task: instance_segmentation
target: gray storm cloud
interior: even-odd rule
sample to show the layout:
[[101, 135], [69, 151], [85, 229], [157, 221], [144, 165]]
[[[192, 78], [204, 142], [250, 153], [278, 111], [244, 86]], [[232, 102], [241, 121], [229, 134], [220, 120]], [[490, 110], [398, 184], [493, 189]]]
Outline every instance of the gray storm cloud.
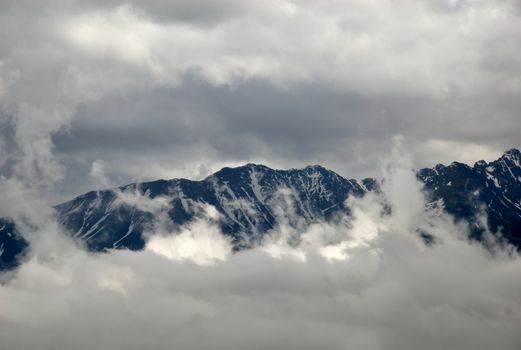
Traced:
[[[387, 150], [395, 133], [405, 135], [419, 167], [456, 160], [470, 162], [483, 158], [495, 159], [503, 150], [519, 146], [519, 133], [520, 51], [519, 7], [516, 1], [302, 1], [217, 1], [203, 4], [184, 1], [86, 1], [60, 0], [41, 2], [26, 0], [1, 2], [0, 82], [2, 126], [8, 119], [18, 125], [13, 129], [19, 152], [25, 154], [20, 172], [49, 172], [48, 176], [59, 181], [56, 202], [98, 186], [97, 179], [89, 176], [93, 162], [104, 162], [109, 186], [144, 179], [204, 176], [224, 165], [256, 161], [280, 168], [320, 163], [350, 177], [374, 176], [375, 160]], [[7, 126], [1, 133], [10, 134]]]

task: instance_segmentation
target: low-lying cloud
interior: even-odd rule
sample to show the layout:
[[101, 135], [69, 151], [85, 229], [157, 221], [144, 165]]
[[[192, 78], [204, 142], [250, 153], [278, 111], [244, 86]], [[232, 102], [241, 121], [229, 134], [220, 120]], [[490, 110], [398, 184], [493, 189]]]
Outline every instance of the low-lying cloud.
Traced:
[[[53, 255], [41, 257], [38, 245], [32, 257], [4, 279], [0, 289], [0, 344], [7, 349], [140, 349], [144, 348], [165, 349], [260, 349], [273, 348], [296, 349], [491, 349], [518, 349], [521, 344], [519, 329], [521, 322], [521, 283], [518, 277], [521, 261], [516, 252], [498, 243], [488, 248], [467, 239], [467, 228], [438, 210], [425, 208], [422, 194], [410, 166], [410, 160], [396, 153], [384, 168], [383, 194], [350, 199], [347, 204], [352, 211], [349, 218], [303, 226], [281, 224], [254, 248], [233, 253], [231, 247], [216, 229], [214, 211], [182, 229], [174, 236], [158, 231], [151, 236], [144, 251], [136, 252], [117, 250], [101, 254], [91, 254], [73, 245]], [[435, 238], [435, 244], [426, 245], [418, 233], [426, 231]], [[291, 212], [283, 202], [280, 210], [289, 216]]]

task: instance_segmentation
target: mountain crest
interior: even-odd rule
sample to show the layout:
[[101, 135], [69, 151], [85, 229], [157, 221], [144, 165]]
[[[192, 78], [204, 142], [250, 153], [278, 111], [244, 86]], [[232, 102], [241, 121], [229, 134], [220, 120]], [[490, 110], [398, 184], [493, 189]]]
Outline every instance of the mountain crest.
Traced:
[[[289, 190], [294, 202], [292, 215], [297, 215], [304, 224], [334, 218], [338, 213], [347, 212], [344, 203], [349, 196], [363, 196], [366, 192], [379, 191], [379, 181], [369, 178], [359, 181], [346, 178], [319, 165], [313, 165], [300, 169], [276, 170], [263, 165], [250, 163], [239, 167], [226, 167], [200, 181], [184, 179], [160, 180], [123, 186], [114, 190], [91, 191], [55, 207], [58, 220], [69, 231], [73, 238], [83, 241], [90, 250], [97, 251], [116, 248], [143, 249], [145, 242], [143, 233], [154, 230], [155, 214], [150, 205], [140, 205], [141, 197], [146, 201], [153, 201], [158, 197], [168, 202], [162, 204], [161, 213], [167, 215], [172, 230], [192, 220], [202, 206], [211, 205], [221, 214], [222, 219], [220, 223], [223, 233], [230, 236], [237, 249], [243, 249], [277, 225], [280, 197], [280, 189]], [[500, 232], [511, 243], [521, 248], [521, 151], [512, 148], [493, 162], [478, 161], [472, 167], [462, 163], [454, 162], [447, 166], [439, 164], [434, 167], [419, 170], [416, 177], [424, 183], [425, 192], [430, 202], [443, 203], [444, 209], [457, 219], [467, 221], [473, 229], [473, 236], [479, 238], [484, 229], [478, 225], [477, 215], [485, 208], [491, 230]], [[9, 221], [0, 218], [0, 269], [14, 266], [15, 257], [26, 248], [27, 244]]]

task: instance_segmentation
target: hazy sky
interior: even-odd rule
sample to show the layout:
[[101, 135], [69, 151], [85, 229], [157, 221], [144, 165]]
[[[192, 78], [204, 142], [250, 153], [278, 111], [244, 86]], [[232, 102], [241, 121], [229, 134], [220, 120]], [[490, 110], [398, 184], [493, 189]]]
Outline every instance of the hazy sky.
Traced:
[[323, 1], [171, 1], [159, 0], [143, 1], [61, 0], [49, 1], [3, 0], [0, 4], [0, 110], [3, 144], [0, 161], [9, 168], [17, 168], [8, 159], [17, 152], [25, 158], [20, 173], [43, 173], [53, 178], [62, 198], [97, 187], [120, 185], [137, 180], [180, 177], [199, 178], [222, 166], [256, 162], [282, 168], [321, 164], [349, 177], [374, 176], [377, 161], [385, 154], [394, 135], [402, 134], [418, 166], [431, 166], [439, 162], [491, 160], [510, 147], [521, 147], [520, 115], [521, 105], [521, 7], [518, 1], [452, 0], [393, 1], [377, 0]]

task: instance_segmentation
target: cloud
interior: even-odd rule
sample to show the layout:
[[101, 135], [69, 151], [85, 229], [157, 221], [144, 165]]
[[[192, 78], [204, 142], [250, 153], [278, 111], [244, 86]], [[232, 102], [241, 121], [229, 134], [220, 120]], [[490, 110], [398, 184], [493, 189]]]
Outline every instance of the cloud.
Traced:
[[175, 233], [169, 232], [162, 233], [155, 232], [148, 241], [145, 249], [172, 260], [183, 261], [189, 261], [201, 265], [213, 265], [217, 262], [227, 260], [232, 253], [233, 249], [230, 239], [223, 235], [213, 217], [218, 214], [215, 208], [209, 207], [204, 210], [211, 213], [201, 218], [197, 218], [188, 226]]
[[[216, 2], [206, 6], [183, 2], [80, 2], [63, 1], [2, 1], [0, 49], [1, 146], [0, 215], [13, 217], [31, 244], [31, 251], [19, 269], [0, 278], [0, 345], [7, 349], [85, 349], [255, 348], [469, 349], [473, 348], [518, 349], [521, 316], [519, 272], [521, 263], [517, 254], [498, 245], [492, 252], [466, 241], [466, 228], [435, 211], [423, 210], [423, 197], [410, 168], [452, 158], [455, 147], [458, 159], [470, 161], [519, 144], [519, 46], [518, 7], [514, 1], [405, 1], [401, 3], [368, 1]], [[283, 167], [320, 162], [349, 176], [374, 175], [375, 165], [398, 132], [406, 136], [405, 146], [415, 154], [412, 160], [395, 155], [385, 173], [384, 198], [370, 196], [349, 202], [353, 217], [334, 223], [318, 223], [309, 227], [281, 225], [258, 248], [231, 254], [228, 243], [204, 217], [172, 236], [167, 222], [157, 226], [143, 252], [114, 251], [104, 254], [89, 254], [65, 237], [53, 219], [50, 202], [100, 185], [122, 183], [142, 177], [202, 176], [224, 164], [256, 160]], [[137, 193], [120, 196], [121, 203], [160, 213], [167, 200]], [[427, 247], [417, 234], [426, 230], [438, 243]], [[287, 206], [280, 213], [289, 222], [295, 219]], [[384, 215], [386, 204], [394, 210]]]
[[[271, 1], [267, 2], [221, 1], [204, 5], [186, 2], [42, 1], [2, 1], [0, 15], [0, 138], [1, 142], [0, 215], [14, 218], [32, 249], [18, 270], [0, 276], [0, 346], [7, 349], [140, 349], [144, 348], [311, 349], [323, 348], [400, 349], [478, 348], [519, 349], [521, 314], [518, 254], [498, 244], [491, 252], [466, 240], [466, 229], [436, 211], [424, 210], [422, 194], [410, 168], [452, 158], [455, 146], [460, 159], [470, 161], [519, 144], [519, 44], [518, 7], [516, 1], [405, 1], [400, 3], [375, 1]], [[228, 243], [205, 216], [173, 235], [167, 222], [158, 222], [142, 252], [116, 251], [92, 255], [67, 238], [53, 218], [50, 202], [104, 184], [126, 183], [135, 178], [171, 176], [200, 176], [224, 164], [258, 160], [281, 167], [321, 162], [349, 176], [374, 175], [375, 165], [397, 132], [406, 136], [405, 147], [414, 151], [413, 160], [396, 155], [383, 173], [385, 198], [370, 196], [349, 202], [353, 217], [310, 226], [280, 225], [257, 248], [232, 254]], [[121, 203], [161, 214], [167, 200], [136, 192], [120, 195]], [[424, 231], [434, 236], [437, 243], [427, 247], [417, 234]], [[290, 208], [285, 202], [279, 215], [294, 223]]]
[[[336, 2], [327, 4], [311, 1], [300, 4], [284, 1], [270, 1], [261, 6], [251, 2], [246, 5], [251, 11], [238, 11], [233, 18], [224, 19], [214, 26], [204, 27], [181, 21], [159, 22], [141, 13], [139, 5], [122, 5], [84, 13], [78, 17], [62, 21], [63, 27], [58, 29], [72, 46], [81, 50], [91, 59], [108, 62], [114, 61], [131, 65], [136, 70], [142, 69], [161, 82], [176, 82], [186, 72], [195, 72], [215, 85], [227, 85], [254, 78], [260, 78], [285, 85], [307, 81], [332, 83], [366, 93], [406, 93], [416, 96], [425, 95], [444, 98], [454, 94], [466, 95], [489, 91], [490, 85], [505, 84], [508, 80], [502, 67], [495, 64], [499, 58], [495, 53], [482, 50], [484, 46], [498, 40], [503, 46], [512, 44], [506, 35], [516, 29], [505, 19], [510, 18], [513, 5], [509, 2], [495, 3], [477, 2], [461, 6], [457, 12], [433, 11], [427, 2], [404, 2], [399, 9], [391, 3], [353, 1], [349, 3]], [[506, 54], [509, 60], [519, 56], [518, 50], [510, 49]], [[229, 40], [239, 29], [241, 34]], [[393, 13], [387, 17], [382, 13]]]
[[114, 205], [124, 205], [129, 206], [135, 208], [140, 211], [147, 213], [158, 214], [167, 209], [169, 205], [169, 198], [161, 196], [151, 198], [149, 192], [142, 193], [138, 185], [134, 188], [132, 188], [125, 190], [117, 190], [114, 192], [116, 195], [116, 200]]
[[[437, 142], [493, 153], [519, 146], [518, 118], [519, 48], [518, 7], [516, 1], [404, 1], [397, 5], [392, 2], [358, 1], [307, 2], [275, 1], [262, 2], [226, 0], [197, 5], [183, 1], [82, 1], [56, 0], [43, 3], [28, 0], [3, 2], [0, 75], [2, 119], [15, 121], [14, 136], [20, 156], [13, 168], [22, 174], [46, 172], [45, 179], [53, 179], [55, 203], [100, 185], [89, 175], [93, 161], [104, 161], [108, 184], [126, 183], [139, 179], [204, 176], [224, 165], [256, 161], [283, 168], [319, 163], [349, 177], [374, 176], [377, 158], [386, 152], [395, 133], [404, 134], [420, 166], [427, 166], [452, 158], [451, 147], [430, 147]], [[471, 162], [475, 152], [466, 152], [457, 157]]]
[[92, 164], [90, 174], [95, 180], [97, 184], [97, 188], [100, 189], [108, 188], [109, 186], [109, 181], [105, 173], [105, 164], [102, 160], [96, 159]]
[[[497, 247], [493, 252], [466, 240], [466, 228], [455, 224], [450, 217], [423, 207], [421, 190], [410, 169], [411, 159], [396, 151], [383, 168], [386, 176], [383, 197], [375, 195], [348, 201], [354, 217], [336, 224], [330, 222], [302, 228], [300, 239], [296, 241], [282, 233], [295, 228], [284, 226], [276, 228], [271, 237], [287, 237], [287, 241], [274, 240], [249, 250], [231, 254], [212, 224], [212, 215], [183, 228], [178, 236], [152, 236], [146, 250], [139, 252], [115, 251], [99, 254], [88, 254], [74, 246], [56, 253], [52, 259], [41, 259], [35, 254], [0, 286], [0, 297], [3, 307], [0, 313], [0, 345], [13, 350], [30, 348], [111, 349], [171, 348], [258, 349], [272, 348], [303, 349], [327, 348], [332, 349], [438, 349], [444, 347], [471, 349], [478, 347], [501, 349], [517, 349], [520, 344], [518, 324], [521, 320], [520, 284], [517, 276], [521, 262], [517, 253]], [[426, 229], [437, 238], [436, 243], [427, 247], [418, 236], [418, 229]], [[299, 254], [274, 255], [266, 248], [270, 243]], [[48, 234], [51, 227], [41, 227], [40, 235]], [[391, 205], [391, 212], [384, 210], [386, 205]]]

